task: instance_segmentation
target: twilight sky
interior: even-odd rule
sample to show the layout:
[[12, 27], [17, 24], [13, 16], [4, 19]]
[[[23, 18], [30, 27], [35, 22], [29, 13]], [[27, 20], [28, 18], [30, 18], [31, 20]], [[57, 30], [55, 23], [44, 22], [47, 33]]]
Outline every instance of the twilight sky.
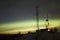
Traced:
[[33, 19], [36, 18], [36, 8], [35, 8], [37, 4], [39, 7], [39, 14], [40, 18], [46, 16], [46, 13], [50, 14], [49, 15], [49, 17], [54, 18], [59, 18], [60, 16], [60, 0], [0, 0], [0, 23], [9, 22], [11, 22], [21, 20]]

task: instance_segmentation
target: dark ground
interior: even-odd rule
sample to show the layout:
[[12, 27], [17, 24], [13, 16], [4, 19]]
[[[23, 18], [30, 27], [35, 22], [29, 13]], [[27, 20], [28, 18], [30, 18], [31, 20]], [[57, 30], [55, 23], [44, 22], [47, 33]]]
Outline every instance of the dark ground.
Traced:
[[43, 31], [40, 30], [38, 31], [37, 31], [34, 33], [28, 32], [30, 33], [22, 35], [20, 34], [14, 34], [14, 35], [12, 34], [8, 35], [10, 34], [3, 34], [1, 35], [0, 33], [0, 40], [60, 40], [60, 34], [57, 32], [51, 32], [53, 31], [49, 32], [45, 30], [46, 31], [42, 30]]

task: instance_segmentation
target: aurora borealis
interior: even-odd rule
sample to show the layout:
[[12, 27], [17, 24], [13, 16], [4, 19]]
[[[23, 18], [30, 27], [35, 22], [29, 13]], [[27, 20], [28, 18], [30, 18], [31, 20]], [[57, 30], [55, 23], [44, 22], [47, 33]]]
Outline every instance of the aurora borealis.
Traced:
[[36, 14], [36, 6], [38, 5], [39, 6], [38, 10], [39, 16], [39, 27], [40, 29], [45, 28], [46, 24], [45, 18], [46, 20], [46, 15], [48, 12], [49, 16], [49, 21], [50, 25], [48, 26], [53, 27], [60, 27], [60, 0], [0, 0], [1, 5], [0, 6], [1, 6], [0, 9], [1, 7], [0, 11], [1, 9], [0, 14], [0, 32], [4, 32], [17, 31], [30, 31], [38, 29], [37, 28]]
[[[0, 29], [1, 27], [0, 32], [5, 32], [17, 30], [18, 31], [30, 31], [37, 30], [37, 24], [35, 19], [31, 20], [27, 20], [23, 21], [13, 22], [1, 24]], [[53, 22], [52, 18], [49, 22], [50, 23], [49, 27], [52, 28], [53, 27], [57, 27], [57, 29], [59, 25], [60, 26], [59, 22], [60, 24], [60, 19], [58, 20], [55, 19]], [[44, 21], [43, 19], [39, 21], [39, 27], [40, 29], [44, 29], [46, 25], [44, 24], [46, 24], [45, 19]]]

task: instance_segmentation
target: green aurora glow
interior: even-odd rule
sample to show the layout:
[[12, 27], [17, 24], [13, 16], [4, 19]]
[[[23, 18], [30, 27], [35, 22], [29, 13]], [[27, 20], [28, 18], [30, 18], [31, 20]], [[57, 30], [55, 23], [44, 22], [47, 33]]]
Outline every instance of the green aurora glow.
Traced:
[[[17, 30], [21, 30], [29, 31], [33, 29], [36, 30], [37, 29], [37, 25], [35, 24], [37, 24], [36, 19], [33, 19], [31, 20], [20, 21], [14, 22], [4, 23], [0, 25], [0, 32], [10, 31]], [[60, 25], [59, 22], [60, 24], [60, 19], [56, 19], [52, 20], [54, 19], [49, 19], [50, 26], [48, 27], [58, 27]], [[39, 19], [39, 28], [41, 29], [45, 28], [46, 24], [45, 19], [41, 19], [40, 21]], [[29, 30], [27, 30], [27, 29], [28, 29]]]

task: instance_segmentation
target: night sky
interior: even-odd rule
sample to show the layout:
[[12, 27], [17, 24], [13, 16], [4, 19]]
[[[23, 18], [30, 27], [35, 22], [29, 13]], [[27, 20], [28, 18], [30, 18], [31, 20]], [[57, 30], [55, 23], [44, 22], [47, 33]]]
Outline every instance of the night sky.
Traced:
[[39, 23], [39, 27], [44, 28], [45, 28], [46, 24], [45, 26], [45, 21], [47, 13], [48, 13], [49, 18], [50, 20], [49, 19], [50, 25], [50, 27], [55, 27], [60, 26], [60, 0], [0, 0], [0, 32], [10, 31], [15, 30], [19, 30], [17, 31], [25, 29], [23, 30], [25, 31], [32, 30], [36, 30], [37, 26], [36, 28], [36, 22], [37, 24], [36, 19], [36, 6], [38, 6], [39, 20], [40, 18]]
[[49, 17], [54, 18], [59, 18], [60, 16], [60, 0], [0, 0], [0, 5], [1, 3], [0, 8], [0, 23], [9, 22], [13, 21], [24, 20], [36, 18], [36, 7], [38, 4], [39, 8], [39, 14], [40, 18], [46, 16], [46, 13], [50, 14], [49, 15]]

